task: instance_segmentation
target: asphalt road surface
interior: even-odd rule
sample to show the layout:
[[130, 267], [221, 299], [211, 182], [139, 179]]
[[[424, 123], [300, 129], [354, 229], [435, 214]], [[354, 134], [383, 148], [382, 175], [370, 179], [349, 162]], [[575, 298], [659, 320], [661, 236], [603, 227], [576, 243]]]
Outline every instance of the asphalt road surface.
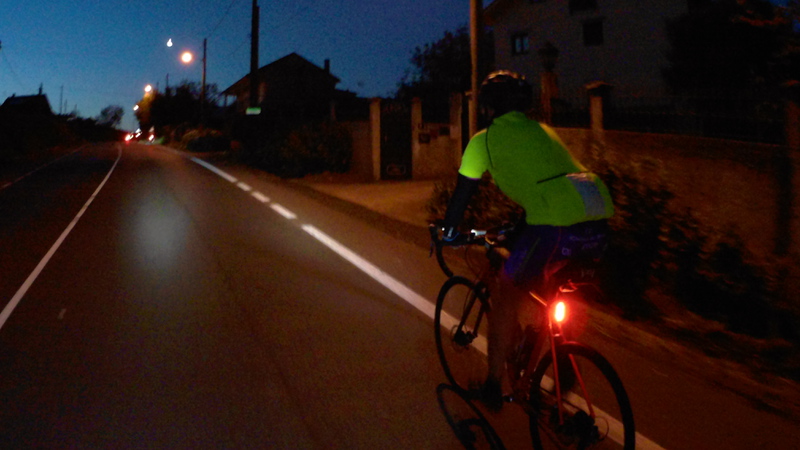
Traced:
[[[437, 386], [444, 380], [436, 355], [431, 326], [432, 304], [443, 278], [424, 248], [357, 216], [244, 167], [218, 167], [162, 147], [111, 143], [86, 147], [0, 187], [0, 448], [360, 448], [462, 449], [446, 420], [439, 401], [458, 414], [471, 414], [461, 398], [437, 396]], [[631, 396], [643, 448], [790, 448], [799, 441], [797, 424], [757, 409], [738, 396], [698, 382], [689, 375], [658, 366], [603, 334], [590, 338], [617, 367]], [[486, 415], [507, 448], [524, 448], [529, 444], [524, 416], [508, 407], [500, 415]]]

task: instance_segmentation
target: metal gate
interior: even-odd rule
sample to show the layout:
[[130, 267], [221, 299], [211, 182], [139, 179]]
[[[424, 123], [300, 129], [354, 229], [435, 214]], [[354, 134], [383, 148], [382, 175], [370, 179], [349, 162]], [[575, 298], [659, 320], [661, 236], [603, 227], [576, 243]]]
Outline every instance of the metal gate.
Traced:
[[411, 120], [411, 109], [408, 103], [390, 100], [384, 100], [381, 105], [381, 180], [404, 180], [411, 179], [412, 173]]

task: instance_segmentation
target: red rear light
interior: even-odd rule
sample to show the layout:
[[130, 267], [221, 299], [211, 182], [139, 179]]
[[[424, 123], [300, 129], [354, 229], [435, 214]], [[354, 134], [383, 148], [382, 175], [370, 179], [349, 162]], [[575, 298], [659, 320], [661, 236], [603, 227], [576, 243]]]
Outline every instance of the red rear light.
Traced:
[[560, 323], [564, 321], [566, 317], [566, 306], [563, 301], [559, 301], [555, 304], [554, 311], [554, 318], [557, 323]]

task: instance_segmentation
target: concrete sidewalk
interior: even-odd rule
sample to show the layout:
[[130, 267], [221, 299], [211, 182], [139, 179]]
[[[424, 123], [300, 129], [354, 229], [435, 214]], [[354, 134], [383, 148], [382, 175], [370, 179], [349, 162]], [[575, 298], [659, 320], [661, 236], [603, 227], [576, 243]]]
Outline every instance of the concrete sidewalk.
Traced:
[[427, 227], [429, 220], [426, 205], [431, 197], [436, 181], [384, 181], [368, 183], [329, 182], [307, 179], [297, 181], [298, 183], [309, 187], [324, 194], [338, 198], [348, 202], [356, 204], [396, 220], [418, 227]]

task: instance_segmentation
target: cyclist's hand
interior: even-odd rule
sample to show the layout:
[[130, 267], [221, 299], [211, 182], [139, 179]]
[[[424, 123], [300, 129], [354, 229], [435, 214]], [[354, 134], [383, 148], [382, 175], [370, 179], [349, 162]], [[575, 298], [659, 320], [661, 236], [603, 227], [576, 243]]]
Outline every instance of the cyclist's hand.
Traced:
[[452, 246], [460, 246], [466, 244], [468, 241], [468, 236], [460, 234], [458, 230], [454, 227], [447, 227], [442, 230], [442, 236], [441, 240], [443, 245]]
[[455, 241], [460, 235], [459, 231], [454, 227], [443, 227], [442, 230], [442, 241], [449, 243]]

